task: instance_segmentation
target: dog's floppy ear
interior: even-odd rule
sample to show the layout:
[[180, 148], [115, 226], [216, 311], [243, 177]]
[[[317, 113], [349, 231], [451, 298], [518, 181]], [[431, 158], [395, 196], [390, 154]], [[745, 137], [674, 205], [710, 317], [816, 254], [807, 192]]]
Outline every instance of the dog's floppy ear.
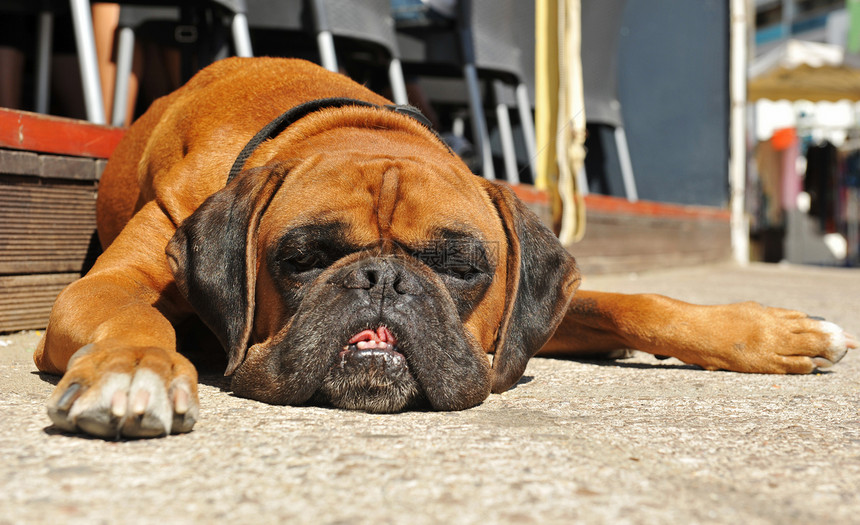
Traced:
[[563, 247], [552, 233], [514, 194], [510, 189], [500, 184], [487, 183], [488, 191], [502, 221], [507, 237], [507, 272], [505, 313], [495, 345], [492, 392], [497, 393], [504, 392], [517, 382], [525, 370], [528, 361], [551, 337], [564, 315], [580, 281], [580, 276], [574, 259]]
[[177, 286], [202, 320], [218, 338], [228, 355], [228, 364], [225, 375], [231, 375], [244, 359], [253, 323], [255, 305], [256, 259], [256, 234], [261, 216], [283, 181], [286, 166], [279, 165], [275, 167], [254, 168], [244, 171], [221, 190], [212, 195], [182, 223], [167, 246], [166, 252]]

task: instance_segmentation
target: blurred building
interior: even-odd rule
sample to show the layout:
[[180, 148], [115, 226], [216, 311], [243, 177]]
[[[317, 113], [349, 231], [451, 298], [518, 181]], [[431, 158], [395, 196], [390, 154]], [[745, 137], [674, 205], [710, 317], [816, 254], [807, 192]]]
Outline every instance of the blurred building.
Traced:
[[749, 95], [752, 111], [752, 137], [755, 141], [749, 172], [747, 200], [755, 258], [771, 262], [783, 260], [794, 263], [857, 266], [860, 262], [860, 236], [858, 232], [860, 199], [860, 55], [860, 0], [756, 0], [755, 53], [750, 65]]
[[782, 41], [789, 38], [795, 38], [808, 41], [844, 45], [847, 28], [848, 16], [845, 0], [755, 0], [755, 40], [757, 55], [765, 52], [777, 45]]

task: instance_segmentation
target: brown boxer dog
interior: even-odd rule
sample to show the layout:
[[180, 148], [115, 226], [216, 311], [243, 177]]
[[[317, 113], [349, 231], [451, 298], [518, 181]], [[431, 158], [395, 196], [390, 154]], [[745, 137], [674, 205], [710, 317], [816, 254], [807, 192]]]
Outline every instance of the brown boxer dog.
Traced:
[[344, 77], [300, 60], [259, 58], [224, 60], [200, 72], [185, 87], [157, 101], [127, 132], [102, 175], [97, 208], [99, 237], [105, 250], [91, 271], [60, 294], [34, 359], [40, 370], [64, 375], [48, 403], [49, 416], [59, 429], [108, 437], [145, 437], [190, 431], [198, 416], [197, 371], [178, 350], [175, 326], [196, 315], [223, 345], [235, 394], [274, 404], [320, 403], [377, 413], [419, 407], [455, 411], [480, 404], [491, 392], [503, 392], [516, 383], [535, 353], [572, 355], [632, 348], [670, 356], [711, 369], [772, 373], [804, 373], [836, 363], [855, 342], [834, 325], [794, 312], [751, 304], [696, 306], [659, 296], [580, 292], [571, 303], [580, 280], [574, 260], [507, 187], [476, 177], [418, 118]]

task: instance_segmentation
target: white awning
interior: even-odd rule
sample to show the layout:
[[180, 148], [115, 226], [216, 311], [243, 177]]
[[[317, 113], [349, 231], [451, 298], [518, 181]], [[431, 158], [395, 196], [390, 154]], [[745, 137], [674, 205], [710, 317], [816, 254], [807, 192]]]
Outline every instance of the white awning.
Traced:
[[748, 100], [753, 101], [758, 99], [828, 101], [849, 100], [856, 101], [860, 100], [860, 61], [858, 57], [846, 54], [841, 46], [798, 40], [788, 40], [757, 58], [750, 67], [750, 76], [748, 86]]

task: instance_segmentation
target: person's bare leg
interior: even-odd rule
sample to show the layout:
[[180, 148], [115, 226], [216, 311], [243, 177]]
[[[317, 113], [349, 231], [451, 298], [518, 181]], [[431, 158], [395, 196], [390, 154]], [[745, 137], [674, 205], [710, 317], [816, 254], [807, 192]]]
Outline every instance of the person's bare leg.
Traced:
[[144, 54], [142, 46], [136, 42], [134, 47], [132, 65], [132, 69], [128, 84], [128, 101], [124, 123], [126, 127], [131, 125], [134, 120], [138, 94], [140, 87], [140, 83], [144, 70]]
[[24, 54], [19, 50], [13, 47], [2, 46], [0, 49], [0, 107], [15, 109], [21, 109], [21, 87], [24, 63]]
[[97, 59], [105, 113], [110, 121], [113, 109], [114, 94], [116, 74], [115, 50], [116, 42], [116, 32], [119, 21], [120, 6], [118, 4], [95, 2], [91, 7]]

